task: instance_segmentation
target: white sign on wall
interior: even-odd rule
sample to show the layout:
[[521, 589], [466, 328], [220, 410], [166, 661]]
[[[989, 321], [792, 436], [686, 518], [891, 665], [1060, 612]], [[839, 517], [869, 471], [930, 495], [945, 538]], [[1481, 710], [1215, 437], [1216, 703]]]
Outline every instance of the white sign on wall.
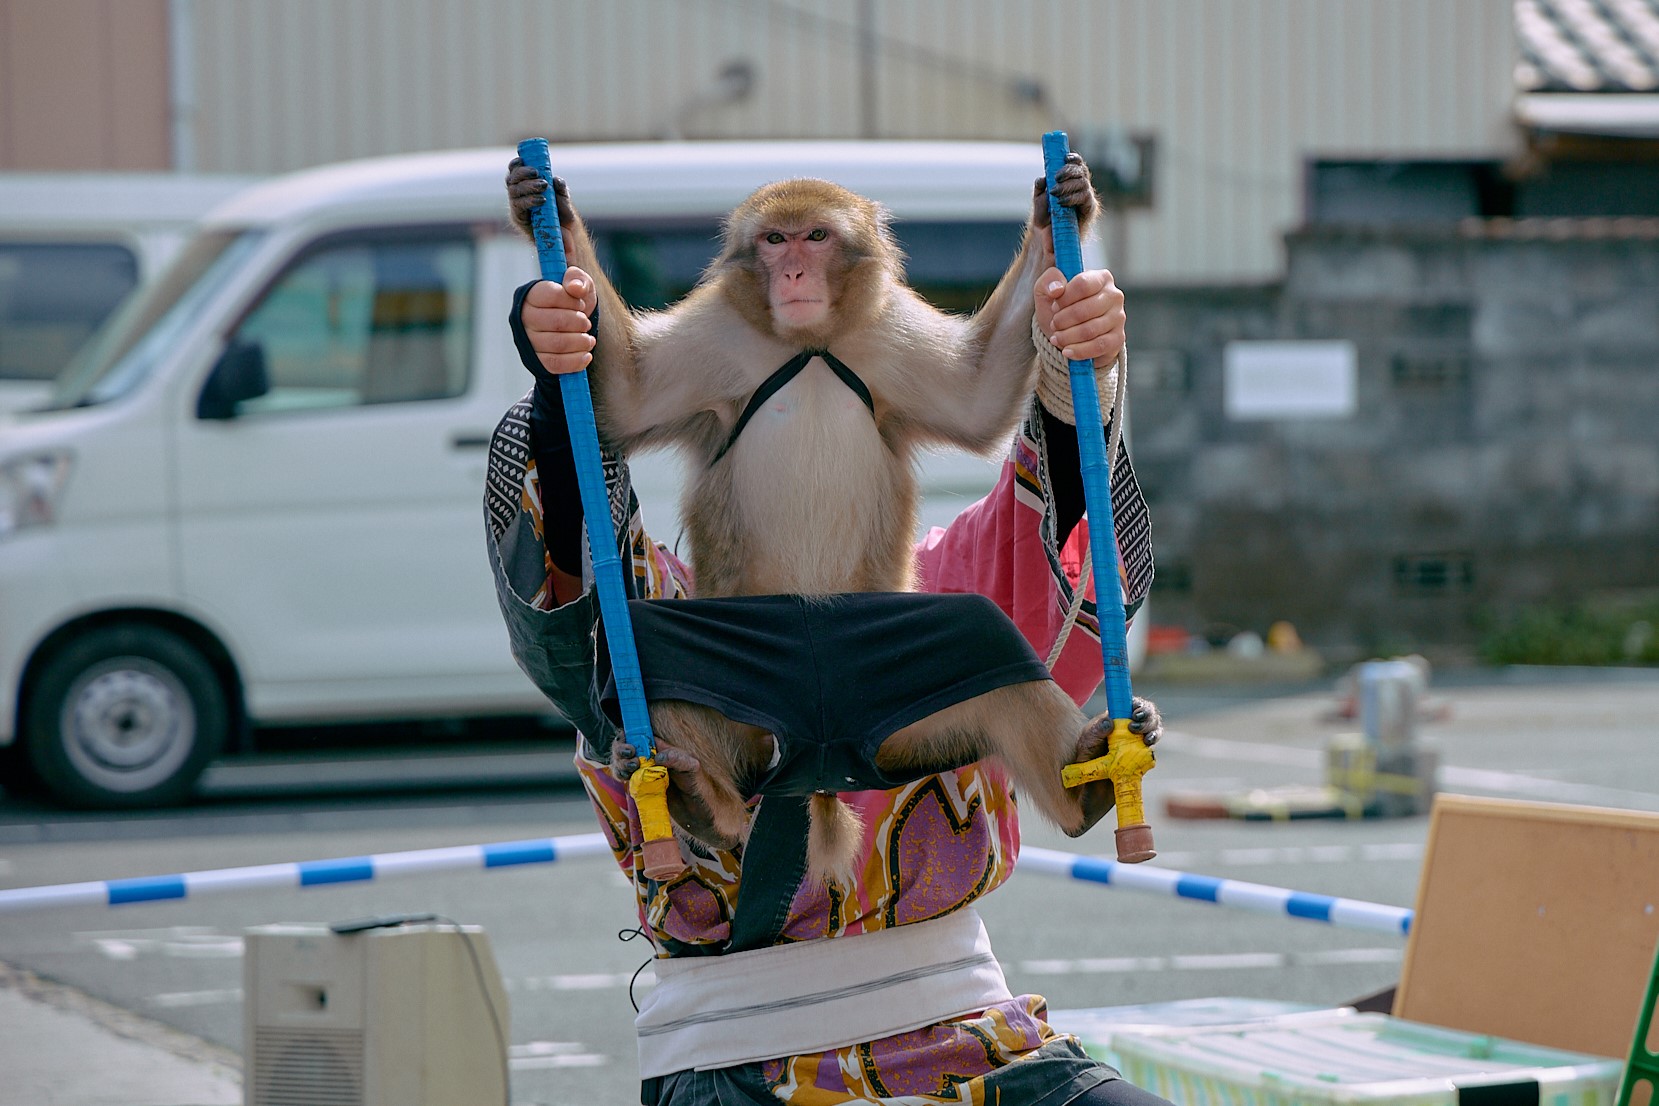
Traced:
[[1339, 341], [1233, 341], [1224, 348], [1224, 411], [1228, 418], [1239, 420], [1352, 417], [1356, 410], [1357, 355], [1353, 342]]

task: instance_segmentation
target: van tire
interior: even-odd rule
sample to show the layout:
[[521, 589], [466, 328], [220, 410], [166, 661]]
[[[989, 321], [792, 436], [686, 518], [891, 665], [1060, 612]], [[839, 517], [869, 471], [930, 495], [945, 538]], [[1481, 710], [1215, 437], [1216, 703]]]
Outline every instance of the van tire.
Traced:
[[24, 740], [20, 738], [0, 749], [0, 789], [15, 798], [36, 798], [43, 793], [43, 785], [28, 758]]
[[203, 654], [177, 635], [151, 626], [131, 624], [100, 627], [77, 636], [46, 660], [29, 699], [23, 730], [29, 763], [50, 795], [72, 806], [111, 808], [165, 805], [189, 798], [202, 771], [224, 746], [230, 720], [225, 689]]

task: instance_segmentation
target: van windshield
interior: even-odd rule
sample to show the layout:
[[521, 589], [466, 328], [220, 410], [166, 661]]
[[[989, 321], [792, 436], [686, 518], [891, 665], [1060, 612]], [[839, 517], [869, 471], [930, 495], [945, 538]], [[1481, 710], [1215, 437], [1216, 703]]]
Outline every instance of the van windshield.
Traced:
[[130, 245], [117, 241], [79, 241], [66, 239], [0, 243], [0, 380], [50, 381], [65, 367], [72, 355], [129, 295], [139, 282], [138, 259]]
[[57, 377], [48, 410], [102, 404], [127, 395], [150, 375], [163, 355], [177, 344], [179, 334], [194, 319], [204, 302], [223, 285], [225, 275], [238, 267], [264, 236], [258, 231], [211, 231], [196, 236], [154, 282], [140, 288], [97, 332]]
[[[1020, 248], [1024, 228], [1022, 223], [995, 221], [898, 221], [892, 227], [906, 258], [906, 281], [923, 297], [944, 311], [974, 311], [986, 300]], [[624, 300], [635, 309], [663, 309], [687, 294], [719, 251], [721, 234], [717, 224], [608, 225], [599, 220], [591, 227], [599, 260]]]

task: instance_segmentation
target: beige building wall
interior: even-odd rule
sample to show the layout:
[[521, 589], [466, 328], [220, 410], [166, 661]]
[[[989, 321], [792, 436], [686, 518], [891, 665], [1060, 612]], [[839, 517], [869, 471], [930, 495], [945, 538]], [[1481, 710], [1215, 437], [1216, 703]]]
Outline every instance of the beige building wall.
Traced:
[[168, 169], [172, 163], [169, 135], [168, 8], [166, 0], [0, 0], [0, 170]]
[[[1057, 125], [1072, 131], [1075, 145], [1114, 126], [1155, 138], [1157, 192], [1152, 209], [1131, 212], [1112, 243], [1123, 278], [1158, 283], [1274, 278], [1282, 268], [1281, 232], [1301, 217], [1304, 161], [1311, 156], [1506, 156], [1518, 146], [1511, 122], [1515, 57], [1510, 0], [170, 0], [0, 0], [7, 65], [0, 159], [50, 156], [68, 168], [84, 115], [123, 119], [139, 107], [107, 92], [120, 69], [166, 66], [166, 36], [122, 29], [167, 8], [182, 52], [172, 68], [178, 163], [207, 172], [268, 173], [362, 155], [511, 142], [533, 133], [566, 140], [665, 137], [948, 137], [1032, 140]], [[166, 127], [110, 121], [99, 138], [167, 161]], [[59, 66], [44, 57], [82, 58], [102, 48], [107, 66]], [[93, 44], [131, 41], [117, 52]], [[39, 46], [20, 47], [20, 28]]]

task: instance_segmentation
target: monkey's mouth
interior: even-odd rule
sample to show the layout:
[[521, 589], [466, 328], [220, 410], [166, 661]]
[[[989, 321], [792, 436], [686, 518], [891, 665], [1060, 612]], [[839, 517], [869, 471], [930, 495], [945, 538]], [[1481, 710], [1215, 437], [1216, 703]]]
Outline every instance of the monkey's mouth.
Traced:
[[774, 315], [783, 321], [798, 323], [811, 323], [823, 317], [827, 310], [825, 300], [818, 298], [797, 298], [777, 301], [773, 307]]

